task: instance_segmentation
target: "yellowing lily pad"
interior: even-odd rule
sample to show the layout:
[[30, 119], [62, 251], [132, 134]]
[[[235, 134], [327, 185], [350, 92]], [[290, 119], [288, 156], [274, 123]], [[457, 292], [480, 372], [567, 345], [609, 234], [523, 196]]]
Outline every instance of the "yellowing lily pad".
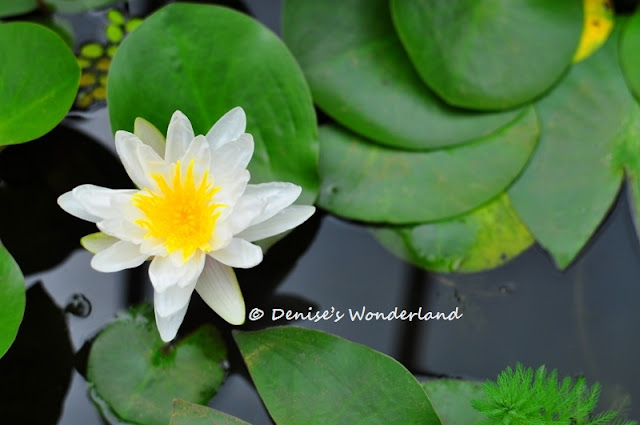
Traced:
[[205, 134], [220, 117], [233, 107], [241, 106], [247, 113], [247, 132], [253, 135], [255, 142], [255, 153], [249, 166], [253, 182], [276, 181], [293, 182], [303, 187], [300, 203], [312, 203], [317, 194], [317, 124], [310, 93], [303, 75], [294, 59], [277, 36], [253, 19], [231, 9], [209, 5], [176, 3], [165, 7], [149, 17], [123, 41], [111, 65], [107, 93], [112, 130], [132, 130], [136, 117], [145, 118], [164, 132], [173, 113], [178, 109], [190, 117], [196, 134]]
[[542, 95], [558, 82], [570, 65], [579, 42], [583, 23], [582, 0], [495, 0], [489, 1], [467, 0], [391, 0], [391, 7], [394, 24], [404, 46], [424, 82], [449, 104], [479, 110], [501, 110], [528, 103]]
[[477, 113], [448, 106], [424, 85], [405, 52], [395, 32], [391, 19], [388, 0], [285, 0], [283, 14], [283, 37], [299, 62], [309, 81], [315, 102], [329, 115], [351, 130], [381, 144], [404, 149], [419, 150], [455, 145], [487, 135], [516, 118], [520, 111], [496, 113]]
[[613, 28], [614, 22], [614, 18], [613, 5], [611, 0], [583, 0], [584, 4], [584, 24], [579, 46], [574, 55], [573, 62], [578, 62], [588, 57], [605, 43]]
[[2, 61], [0, 68], [0, 139], [0, 145], [23, 143], [40, 137], [52, 129], [65, 117], [71, 106], [77, 90], [80, 74], [79, 66], [72, 52], [62, 39], [52, 31], [40, 25], [29, 23], [17, 22], [0, 24], [0, 57]]
[[351, 425], [356, 424], [379, 425], [442, 425], [423, 389], [411, 374], [399, 363], [387, 356], [366, 347], [323, 332], [293, 327], [277, 327], [256, 332], [235, 332], [234, 337], [257, 389], [271, 416], [278, 425]]
[[511, 206], [509, 199], [505, 194], [496, 199], [466, 214], [446, 220], [415, 225], [399, 226], [371, 227], [373, 234], [386, 248], [403, 259], [425, 269], [442, 272], [472, 272], [494, 268], [512, 259], [534, 243], [534, 239]]
[[94, 342], [89, 356], [87, 376], [99, 397], [106, 402], [114, 414], [124, 421], [149, 425], [167, 425], [173, 409], [173, 399], [178, 398], [205, 405], [216, 392], [223, 380], [225, 373], [223, 362], [226, 358], [226, 349], [220, 334], [210, 325], [205, 325], [171, 347], [163, 343], [156, 328], [152, 310], [148, 305], [133, 309], [103, 330]]
[[322, 184], [318, 201], [320, 206], [340, 216], [369, 222], [395, 224], [410, 224], [445, 219], [465, 213], [485, 203], [505, 190], [523, 169], [536, 145], [539, 134], [538, 122], [533, 108], [527, 108], [515, 121], [489, 136], [464, 145], [430, 152], [412, 152], [395, 150], [375, 145], [360, 137], [336, 126], [323, 126], [320, 131], [320, 172]]

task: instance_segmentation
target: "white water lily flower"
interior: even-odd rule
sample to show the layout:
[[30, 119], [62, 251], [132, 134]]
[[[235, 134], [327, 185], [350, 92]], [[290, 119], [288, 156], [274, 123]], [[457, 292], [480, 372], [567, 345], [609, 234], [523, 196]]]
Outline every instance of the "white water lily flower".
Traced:
[[243, 109], [237, 107], [225, 114], [205, 135], [195, 136], [190, 121], [179, 111], [174, 113], [170, 122], [165, 143], [159, 131], [145, 120], [136, 119], [134, 134], [120, 130], [115, 134], [116, 149], [128, 174], [139, 190], [114, 190], [92, 185], [81, 185], [59, 197], [58, 203], [67, 212], [79, 218], [96, 223], [101, 232], [84, 238], [83, 245], [95, 254], [91, 262], [93, 268], [102, 272], [113, 272], [135, 267], [150, 259], [149, 276], [154, 288], [154, 310], [158, 329], [163, 340], [168, 342], [174, 338], [184, 318], [194, 288], [213, 310], [231, 324], [243, 324], [245, 317], [245, 305], [232, 267], [249, 268], [259, 264], [263, 257], [262, 249], [251, 242], [275, 235], [298, 226], [314, 213], [315, 207], [292, 205], [301, 193], [300, 186], [282, 182], [248, 184], [250, 175], [246, 168], [253, 154], [254, 145], [252, 135], [245, 133], [246, 119]]

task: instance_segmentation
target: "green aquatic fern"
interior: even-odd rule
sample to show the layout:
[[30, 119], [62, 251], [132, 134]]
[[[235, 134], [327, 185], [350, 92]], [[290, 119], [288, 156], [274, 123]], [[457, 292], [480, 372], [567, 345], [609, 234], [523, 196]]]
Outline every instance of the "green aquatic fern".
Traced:
[[518, 364], [514, 370], [509, 367], [499, 375], [496, 382], [488, 381], [483, 387], [486, 398], [472, 401], [473, 408], [488, 416], [477, 425], [637, 425], [637, 422], [622, 419], [618, 411], [607, 411], [597, 415], [593, 415], [600, 393], [600, 386], [597, 382], [589, 388], [585, 379], [581, 377], [574, 380], [566, 377], [560, 382], [555, 370], [548, 374], [544, 365], [535, 371]]

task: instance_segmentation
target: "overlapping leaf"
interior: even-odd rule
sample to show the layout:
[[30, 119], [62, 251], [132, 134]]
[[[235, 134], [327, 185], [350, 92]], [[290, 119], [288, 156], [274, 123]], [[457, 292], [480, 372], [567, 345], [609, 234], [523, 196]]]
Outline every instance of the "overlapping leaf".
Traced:
[[108, 90], [109, 111], [113, 130], [131, 130], [136, 117], [143, 117], [164, 131], [173, 112], [181, 109], [192, 121], [196, 133], [205, 134], [218, 118], [235, 106], [242, 106], [247, 114], [247, 131], [253, 135], [256, 142], [255, 154], [249, 166], [253, 182], [272, 181], [288, 181], [301, 185], [304, 190], [299, 202], [312, 203], [317, 193], [317, 126], [310, 93], [301, 71], [285, 46], [274, 34], [249, 17], [229, 9], [209, 5], [173, 4], [162, 9], [146, 19], [144, 23], [122, 43], [111, 65]]
[[488, 201], [506, 189], [523, 169], [536, 145], [539, 133], [537, 118], [532, 108], [527, 108], [516, 120], [498, 131], [482, 139], [456, 147], [429, 152], [412, 152], [395, 150], [375, 145], [356, 135], [334, 126], [324, 126], [320, 132], [321, 155], [320, 160], [320, 170], [322, 185], [318, 202], [323, 208], [341, 216], [364, 221], [400, 224], [416, 223], [444, 219], [467, 212]]
[[578, 45], [583, 24], [582, 0], [500, 0], [488, 1], [466, 0], [391, 0], [392, 13], [395, 26], [402, 42], [421, 77], [431, 88], [450, 104], [480, 110], [506, 109], [529, 102], [542, 95], [557, 82], [569, 66]]
[[640, 52], [640, 8], [626, 23], [622, 36], [620, 47], [620, 62], [626, 78], [629, 87], [636, 99], [640, 100], [640, 55], [637, 53]]
[[234, 336], [257, 389], [271, 416], [278, 425], [320, 424], [351, 425], [358, 423], [370, 425], [441, 425], [440, 421], [425, 393], [413, 376], [400, 364], [393, 359], [364, 346], [322, 332], [292, 327], [281, 327], [255, 332], [237, 332]]
[[508, 196], [502, 195], [496, 199], [464, 215], [443, 221], [415, 225], [376, 227], [371, 228], [375, 236], [386, 248], [403, 259], [425, 269], [443, 272], [473, 272], [493, 268], [510, 260], [532, 245], [534, 240], [511, 206]]
[[486, 416], [475, 410], [471, 404], [471, 400], [476, 399], [481, 399], [484, 395], [484, 391], [480, 382], [458, 380], [456, 379], [437, 379], [423, 382], [422, 385], [432, 402], [441, 420], [443, 425], [476, 425]]
[[619, 32], [614, 32], [603, 48], [586, 60], [575, 65], [561, 83], [535, 106], [540, 116], [542, 131], [540, 143], [527, 168], [509, 191], [513, 206], [535, 237], [551, 254], [560, 268], [566, 267], [575, 257], [599, 225], [615, 198], [621, 183], [624, 167], [637, 172], [640, 152], [637, 147], [640, 110], [627, 88], [618, 63], [617, 45]]
[[310, 83], [315, 102], [337, 121], [359, 134], [384, 145], [409, 149], [428, 149], [456, 144], [485, 136], [514, 119], [518, 112], [494, 113], [476, 113], [449, 107], [426, 87], [414, 69], [396, 35], [391, 21], [388, 0], [326, 0], [322, 1], [288, 0], [284, 3], [283, 30], [285, 40], [301, 65]]
[[174, 408], [171, 417], [170, 425], [249, 425], [248, 423], [219, 411], [195, 404], [182, 400], [174, 400]]

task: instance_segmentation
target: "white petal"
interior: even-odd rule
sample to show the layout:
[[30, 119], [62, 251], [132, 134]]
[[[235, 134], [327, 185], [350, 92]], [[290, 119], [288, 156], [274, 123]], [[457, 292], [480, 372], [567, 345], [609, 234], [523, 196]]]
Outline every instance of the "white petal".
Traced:
[[191, 295], [196, 285], [196, 279], [195, 279], [185, 287], [181, 287], [177, 285], [171, 286], [162, 292], [154, 291], [154, 308], [157, 316], [163, 317], [167, 317], [172, 315], [184, 308], [189, 303]]
[[84, 236], [80, 241], [81, 244], [85, 249], [93, 254], [95, 254], [108, 248], [119, 241], [119, 239], [106, 234], [101, 232], [97, 232]]
[[256, 266], [262, 261], [263, 257], [262, 249], [258, 246], [246, 241], [242, 239], [234, 238], [227, 246], [221, 249], [209, 252], [209, 255], [222, 263], [231, 267], [246, 268], [250, 268]]
[[135, 134], [120, 130], [116, 132], [115, 139], [116, 150], [127, 173], [135, 185], [140, 188], [149, 186], [150, 177], [146, 173], [138, 155], [138, 149], [142, 146], [146, 146]]
[[143, 172], [145, 176], [145, 184], [139, 188], [155, 191], [159, 190], [157, 183], [153, 177], [153, 175], [161, 175], [166, 176], [170, 168], [169, 164], [164, 161], [152, 147], [143, 144], [140, 144], [137, 149], [137, 155]]
[[267, 205], [267, 200], [259, 197], [251, 196], [242, 196], [238, 201], [233, 208], [233, 210], [226, 221], [230, 227], [233, 235], [241, 232], [249, 227], [255, 219], [262, 215]]
[[69, 191], [58, 197], [57, 202], [60, 207], [65, 211], [70, 214], [78, 218], [95, 223], [101, 220], [99, 216], [89, 213], [86, 209], [76, 198], [73, 193], [73, 191]]
[[244, 323], [245, 319], [245, 306], [241, 291], [235, 274], [232, 268], [222, 264], [210, 257], [208, 257], [203, 271], [199, 278], [196, 286], [196, 290], [202, 298], [218, 315], [231, 324], [236, 325], [240, 325]]
[[198, 185], [205, 171], [209, 169], [211, 160], [211, 151], [206, 139], [203, 135], [198, 135], [192, 142], [184, 155], [181, 159], [181, 170], [182, 176], [185, 176], [191, 161], [194, 161], [194, 180]]
[[134, 134], [146, 145], [150, 146], [160, 157], [164, 157], [165, 151], [165, 139], [163, 135], [155, 126], [145, 119], [138, 117], [134, 123]]
[[165, 257], [168, 255], [168, 251], [166, 245], [164, 245], [165, 241], [164, 239], [157, 238], [150, 236], [145, 237], [140, 246], [140, 251], [151, 256], [161, 256]]
[[254, 219], [250, 225], [254, 225], [262, 222], [272, 217], [277, 213], [292, 204], [299, 196], [301, 192], [301, 187], [291, 183], [281, 182], [272, 182], [254, 185], [247, 185], [243, 197], [254, 197], [262, 199], [266, 202], [266, 206], [262, 214]]
[[194, 282], [200, 274], [204, 265], [205, 256], [201, 251], [197, 250], [183, 265], [182, 260], [182, 251], [177, 251], [166, 257], [155, 256], [149, 268], [149, 277], [156, 292], [162, 292], [171, 287], [178, 286], [185, 287]]
[[228, 222], [222, 221], [218, 221], [215, 227], [214, 232], [211, 237], [209, 241], [209, 245], [212, 251], [215, 251], [221, 249], [229, 244], [233, 238], [233, 232], [231, 231], [231, 227]]
[[217, 175], [214, 179], [214, 186], [221, 187], [212, 200], [216, 203], [221, 203], [227, 206], [221, 210], [221, 214], [219, 220], [225, 220], [234, 210], [234, 206], [243, 194], [250, 178], [250, 173], [246, 170], [241, 170], [240, 172], [220, 178]]
[[155, 314], [157, 327], [160, 334], [161, 338], [164, 342], [169, 342], [174, 339], [183, 321], [186, 314], [188, 307], [188, 303], [180, 310], [172, 315], [165, 317], [159, 316], [156, 309]]
[[139, 191], [132, 189], [125, 189], [115, 190], [89, 184], [76, 187], [72, 192], [75, 198], [89, 214], [99, 217], [103, 219], [121, 217], [129, 214], [135, 211], [132, 203], [130, 200], [132, 195]]
[[97, 227], [104, 233], [110, 236], [123, 240], [134, 243], [138, 245], [142, 243], [148, 231], [125, 218], [115, 218], [113, 219], [107, 219], [97, 223]]
[[279, 212], [272, 217], [262, 222], [250, 227], [242, 232], [236, 235], [237, 237], [251, 242], [259, 240], [282, 233], [283, 232], [294, 228], [301, 224], [311, 217], [315, 211], [315, 207], [311, 206], [306, 206], [292, 205]]
[[231, 141], [236, 139], [245, 132], [246, 126], [246, 117], [244, 111], [241, 107], [235, 107], [221, 117], [209, 131], [206, 136], [212, 149], [215, 150]]
[[139, 266], [149, 257], [145, 254], [141, 253], [138, 246], [129, 242], [123, 241], [119, 241], [108, 248], [97, 253], [91, 260], [91, 266], [96, 270], [102, 272], [114, 272]]
[[227, 175], [246, 168], [250, 161], [254, 151], [254, 144], [253, 137], [249, 134], [245, 133], [240, 135], [238, 139], [230, 142], [221, 147], [214, 152], [211, 158], [211, 162], [210, 169], [217, 175]]
[[182, 112], [176, 111], [173, 115], [170, 122], [167, 133], [165, 153], [165, 161], [169, 163], [174, 163], [183, 157], [194, 137], [193, 129], [189, 120]]

